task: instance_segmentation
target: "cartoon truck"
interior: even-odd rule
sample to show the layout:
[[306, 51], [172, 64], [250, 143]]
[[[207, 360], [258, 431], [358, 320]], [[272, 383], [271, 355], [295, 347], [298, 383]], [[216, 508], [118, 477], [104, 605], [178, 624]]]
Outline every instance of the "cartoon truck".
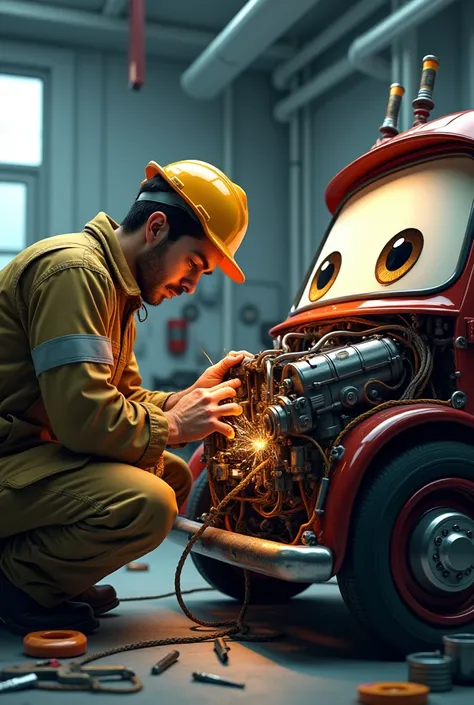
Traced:
[[275, 344], [232, 372], [243, 381], [238, 396], [245, 412], [234, 421], [236, 436], [231, 442], [213, 433], [195, 453], [190, 464], [196, 480], [184, 516], [178, 516], [170, 537], [184, 546], [200, 528], [210, 509], [241, 483], [242, 487], [213, 520], [193, 546], [192, 560], [210, 585], [239, 600], [244, 596], [244, 569], [249, 570], [251, 602], [280, 602], [336, 575], [343, 600], [368, 633], [404, 653], [440, 647], [443, 635], [473, 631], [474, 617], [474, 109], [428, 121], [438, 60], [430, 55], [424, 59], [420, 90], [414, 102], [414, 127], [398, 135], [397, 122], [403, 87], [393, 83], [379, 143], [336, 175], [326, 188], [326, 204], [333, 217], [287, 319], [271, 331]]

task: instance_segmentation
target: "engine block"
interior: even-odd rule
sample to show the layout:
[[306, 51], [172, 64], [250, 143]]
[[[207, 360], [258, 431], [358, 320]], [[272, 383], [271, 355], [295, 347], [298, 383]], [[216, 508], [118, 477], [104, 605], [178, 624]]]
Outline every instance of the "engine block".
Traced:
[[380, 338], [338, 348], [286, 364], [281, 371], [281, 382], [274, 402], [265, 409], [263, 416], [265, 430], [272, 439], [314, 431], [316, 438], [321, 440], [333, 437], [341, 431], [344, 412], [354, 410], [367, 402], [367, 390], [373, 380], [373, 387], [369, 392], [373, 399], [378, 398], [380, 383], [394, 386], [403, 376], [403, 363], [397, 345], [390, 338]]
[[[241, 522], [244, 514], [246, 530], [253, 525], [256, 535], [268, 534], [280, 524], [279, 537], [283, 528], [293, 536], [297, 526], [307, 519], [310, 507], [314, 507], [324, 468], [324, 460], [320, 443], [335, 438], [352, 417], [376, 400], [383, 401], [387, 396], [386, 391], [403, 379], [404, 365], [397, 344], [389, 337], [375, 336], [367, 340], [315, 352], [287, 352], [277, 351], [258, 356], [231, 370], [229, 376], [238, 378], [242, 381], [237, 393], [237, 401], [243, 408], [242, 416], [229, 419], [235, 430], [235, 440], [229, 441], [220, 434], [214, 434], [205, 440], [205, 456], [216, 499], [220, 499], [262, 461], [264, 466], [241, 500], [245, 505], [240, 511]], [[238, 523], [235, 516], [232, 525]]]

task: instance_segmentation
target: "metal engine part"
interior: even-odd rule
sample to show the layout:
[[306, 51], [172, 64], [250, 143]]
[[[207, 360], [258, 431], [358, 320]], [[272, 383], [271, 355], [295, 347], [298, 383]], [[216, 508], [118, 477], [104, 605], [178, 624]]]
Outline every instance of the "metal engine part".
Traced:
[[424, 587], [434, 593], [457, 593], [474, 586], [474, 521], [466, 515], [440, 508], [433, 510], [424, 516], [414, 531], [410, 547], [410, 563], [413, 571], [417, 578]]
[[[318, 440], [336, 436], [342, 429], [342, 415], [352, 413], [356, 408], [368, 403], [366, 396], [373, 401], [378, 401], [379, 393], [377, 382], [394, 387], [402, 378], [404, 369], [402, 357], [396, 344], [388, 337], [370, 339], [356, 344], [335, 348], [327, 352], [322, 352], [285, 365], [282, 370], [279, 393], [272, 404], [265, 409], [263, 419], [265, 431], [272, 439], [291, 435], [306, 434], [314, 429]], [[372, 380], [373, 390], [366, 389]]]

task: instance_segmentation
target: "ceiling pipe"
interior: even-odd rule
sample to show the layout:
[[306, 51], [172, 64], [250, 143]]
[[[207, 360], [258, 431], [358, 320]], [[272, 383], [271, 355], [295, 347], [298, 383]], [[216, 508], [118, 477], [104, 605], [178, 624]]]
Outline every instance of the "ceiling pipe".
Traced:
[[124, 11], [127, 4], [127, 0], [106, 0], [102, 10], [102, 14], [106, 16], [117, 17], [121, 15]]
[[249, 0], [221, 32], [181, 76], [181, 85], [185, 93], [194, 98], [201, 99], [210, 99], [215, 97], [232, 81], [247, 68], [284, 33], [296, 22], [322, 0], [299, 0], [295, 2], [288, 0]]
[[285, 89], [291, 77], [310, 63], [378, 9], [387, 3], [387, 0], [361, 0], [331, 25], [308, 43], [293, 57], [276, 68], [272, 77], [274, 87], [278, 89]]
[[[378, 51], [389, 46], [395, 39], [418, 26], [422, 22], [435, 14], [434, 7], [438, 12], [457, 0], [410, 0], [412, 1], [395, 12], [354, 41], [351, 45], [348, 55], [337, 62], [276, 104], [273, 113], [275, 119], [280, 122], [287, 122], [295, 111], [299, 110], [305, 105], [321, 96], [357, 70], [363, 70], [361, 64], [367, 69], [371, 53], [375, 55]], [[384, 79], [390, 81], [391, 77], [390, 66]], [[377, 61], [377, 68], [381, 68], [380, 57], [374, 57]], [[356, 46], [356, 65], [353, 61], [354, 57], [354, 46]], [[359, 60], [362, 52], [364, 60]], [[403, 23], [399, 20], [403, 16]]]
[[376, 54], [385, 49], [396, 39], [401, 35], [413, 30], [439, 12], [457, 0], [413, 0], [404, 5], [366, 33], [355, 40], [349, 48], [348, 58], [357, 70], [379, 80], [389, 81], [391, 76], [391, 68], [389, 63]]
[[[61, 27], [72, 27], [83, 31], [83, 36], [87, 39], [87, 32], [103, 32], [109, 34], [116, 34], [126, 39], [128, 35], [128, 20], [117, 17], [88, 11], [50, 5], [34, 2], [18, 2], [14, 0], [0, 0], [0, 25], [2, 17], [14, 18], [20, 21], [27, 20], [56, 27], [58, 33]], [[172, 42], [179, 46], [188, 46], [200, 49], [208, 46], [212, 42], [216, 35], [211, 32], [198, 29], [193, 29], [147, 21], [146, 28], [147, 50], [150, 55], [154, 53], [153, 46], [162, 42]], [[287, 43], [280, 42], [268, 48], [261, 58], [276, 60], [286, 60], [294, 55], [294, 49]]]
[[280, 122], [288, 122], [296, 111], [322, 95], [327, 91], [352, 74], [356, 71], [349, 61], [347, 57], [343, 57], [328, 68], [319, 73], [312, 79], [283, 99], [275, 105], [273, 113], [276, 120]]

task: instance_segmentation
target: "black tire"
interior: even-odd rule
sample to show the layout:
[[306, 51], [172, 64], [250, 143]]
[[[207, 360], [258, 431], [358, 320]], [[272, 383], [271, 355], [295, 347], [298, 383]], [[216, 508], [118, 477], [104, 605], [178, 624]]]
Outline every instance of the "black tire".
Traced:
[[[442, 635], [474, 631], [474, 618], [469, 617], [469, 623], [455, 628], [442, 624], [444, 606], [430, 609], [433, 614], [438, 608], [440, 626], [423, 618], [422, 611], [409, 606], [398, 587], [391, 565], [390, 557], [397, 550], [391, 540], [398, 518], [407, 502], [416, 500], [415, 494], [421, 490], [428, 492], [430, 483], [453, 480], [453, 492], [446, 505], [455, 504], [455, 482], [459, 483], [458, 487], [471, 483], [474, 489], [474, 448], [468, 444], [452, 441], [431, 442], [408, 449], [388, 462], [366, 481], [355, 503], [344, 562], [337, 577], [342, 596], [349, 609], [367, 631], [379, 641], [403, 654], [419, 651], [442, 648]], [[468, 509], [463, 513], [474, 520], [474, 490], [467, 489], [465, 502]], [[437, 508], [445, 506], [445, 497], [432, 494]], [[474, 585], [467, 590], [469, 602], [474, 594]], [[420, 504], [420, 510], [426, 512], [426, 506]]]
[[[210, 586], [239, 601], [243, 601], [244, 595], [244, 570], [214, 559], [192, 552], [191, 558], [198, 571]], [[309, 587], [309, 583], [298, 583], [285, 581], [250, 572], [250, 600], [251, 604], [266, 603], [278, 604], [289, 600]], [[186, 516], [190, 519], [196, 520], [210, 509], [211, 503], [207, 474], [204, 470], [196, 480], [188, 500]]]

